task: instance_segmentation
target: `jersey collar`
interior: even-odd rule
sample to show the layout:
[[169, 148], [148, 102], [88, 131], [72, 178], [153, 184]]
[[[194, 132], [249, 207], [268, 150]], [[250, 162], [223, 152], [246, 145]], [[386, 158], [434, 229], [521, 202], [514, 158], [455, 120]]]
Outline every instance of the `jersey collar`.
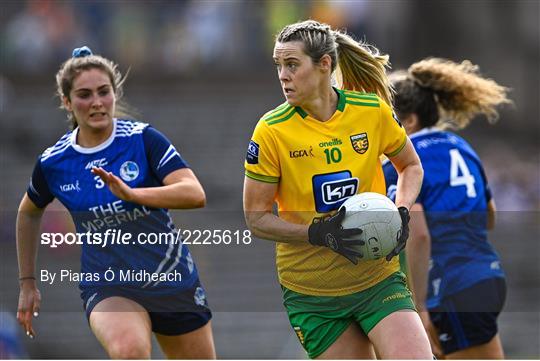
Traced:
[[88, 154], [95, 153], [102, 150], [106, 148], [113, 142], [116, 135], [117, 125], [117, 120], [115, 117], [113, 120], [113, 129], [110, 136], [107, 140], [100, 144], [94, 147], [89, 148], [80, 146], [76, 143], [77, 135], [79, 130], [79, 126], [72, 132], [71, 137], [71, 144], [74, 150], [81, 153]]
[[[343, 111], [345, 107], [345, 96], [342, 90], [332, 87], [336, 93], [338, 97], [337, 110], [341, 112], [343, 112]], [[307, 112], [300, 107], [296, 105], [295, 109], [298, 114], [303, 118], [305, 118], [308, 116]]]

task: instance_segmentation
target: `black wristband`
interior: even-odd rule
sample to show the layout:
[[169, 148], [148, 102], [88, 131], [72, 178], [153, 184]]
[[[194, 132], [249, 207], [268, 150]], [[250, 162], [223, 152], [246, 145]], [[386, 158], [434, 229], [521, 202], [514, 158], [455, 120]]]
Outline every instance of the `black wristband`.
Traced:
[[28, 276], [26, 277], [20, 277], [19, 280], [20, 281], [31, 279], [32, 280], [36, 280], [36, 277], [32, 276]]
[[320, 226], [320, 224], [316, 221], [315, 221], [309, 226], [308, 231], [308, 242], [313, 245], [321, 245], [317, 238], [317, 233]]

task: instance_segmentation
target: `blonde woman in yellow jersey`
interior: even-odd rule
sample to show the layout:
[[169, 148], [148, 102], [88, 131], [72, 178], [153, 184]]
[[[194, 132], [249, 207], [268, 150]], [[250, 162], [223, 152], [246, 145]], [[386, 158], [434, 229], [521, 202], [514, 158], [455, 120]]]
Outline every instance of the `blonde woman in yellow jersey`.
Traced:
[[[365, 260], [353, 247], [355, 243], [349, 237], [362, 231], [357, 229], [344, 230], [340, 223], [345, 213], [334, 214], [344, 200], [354, 194], [369, 191], [385, 194], [384, 178], [379, 157], [385, 153], [399, 172], [396, 201], [403, 219], [403, 236], [394, 254], [403, 247], [408, 233], [408, 210], [417, 198], [423, 177], [420, 161], [404, 130], [391, 111], [391, 90], [384, 70], [389, 57], [379, 55], [375, 48], [356, 42], [344, 33], [332, 30], [328, 25], [309, 20], [286, 26], [277, 36], [273, 56], [286, 102], [263, 116], [258, 122], [248, 148], [244, 189], [244, 207], [247, 224], [256, 236], [277, 242], [277, 264], [279, 280], [283, 290], [284, 303], [292, 326], [310, 358], [333, 359], [375, 358], [373, 346], [380, 357], [393, 359], [404, 358], [428, 359], [432, 357], [429, 341], [413, 303], [396, 258]], [[341, 89], [332, 87], [332, 75], [338, 66]], [[278, 207], [278, 216], [272, 213], [274, 202]]]

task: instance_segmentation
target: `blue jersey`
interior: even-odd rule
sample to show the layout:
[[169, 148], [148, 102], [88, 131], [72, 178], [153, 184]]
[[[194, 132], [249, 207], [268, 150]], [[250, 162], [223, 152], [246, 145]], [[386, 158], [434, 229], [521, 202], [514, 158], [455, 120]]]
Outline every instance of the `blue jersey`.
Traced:
[[[441, 299], [471, 286], [480, 281], [494, 277], [504, 277], [500, 265], [498, 256], [487, 239], [487, 204], [492, 196], [479, 157], [467, 142], [455, 134], [428, 128], [413, 134], [410, 138], [421, 160], [424, 171], [424, 179], [417, 202], [423, 206], [431, 238], [431, 253], [427, 307], [432, 308], [438, 306]], [[391, 163], [387, 162], [383, 168], [385, 174], [388, 196], [394, 200], [398, 174]]]
[[[81, 277], [80, 288], [103, 285], [124, 285], [143, 292], [149, 291], [165, 293], [190, 288], [198, 281], [197, 271], [187, 247], [183, 245], [167, 209], [155, 209], [124, 201], [115, 196], [98, 176], [91, 172], [92, 167], [101, 167], [118, 176], [132, 188], [161, 186], [164, 178], [173, 171], [188, 167], [175, 148], [162, 134], [147, 124], [115, 119], [112, 134], [105, 142], [93, 148], [83, 148], [76, 143], [78, 128], [66, 134], [54, 145], [41, 154], [35, 167], [27, 193], [29, 197], [41, 209], [56, 198], [69, 210], [79, 235], [87, 235], [82, 240], [81, 272], [86, 277]], [[171, 236], [159, 242], [151, 238], [150, 234]], [[151, 274], [162, 275], [157, 279]], [[104, 242], [108, 236], [108, 245]]]

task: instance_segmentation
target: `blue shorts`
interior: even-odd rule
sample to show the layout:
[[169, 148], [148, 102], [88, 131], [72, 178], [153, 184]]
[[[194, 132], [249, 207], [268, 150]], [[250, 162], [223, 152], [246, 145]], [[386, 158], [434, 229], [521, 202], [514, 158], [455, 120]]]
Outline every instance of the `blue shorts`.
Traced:
[[439, 339], [444, 354], [448, 354], [474, 346], [484, 344], [490, 341], [498, 333], [497, 318], [503, 308], [506, 297], [506, 284], [504, 278], [491, 278], [478, 283], [453, 295], [445, 297], [439, 307], [429, 310], [431, 320], [438, 331]]
[[193, 331], [202, 327], [209, 322], [212, 316], [206, 298], [205, 292], [199, 282], [192, 288], [169, 294], [157, 294], [150, 292], [141, 292], [140, 290], [127, 287], [117, 286], [104, 286], [92, 287], [84, 289], [81, 296], [88, 321], [93, 308], [101, 301], [110, 297], [123, 297], [131, 300], [139, 304], [148, 312], [152, 325], [152, 331], [164, 335], [171, 336], [184, 334]]

